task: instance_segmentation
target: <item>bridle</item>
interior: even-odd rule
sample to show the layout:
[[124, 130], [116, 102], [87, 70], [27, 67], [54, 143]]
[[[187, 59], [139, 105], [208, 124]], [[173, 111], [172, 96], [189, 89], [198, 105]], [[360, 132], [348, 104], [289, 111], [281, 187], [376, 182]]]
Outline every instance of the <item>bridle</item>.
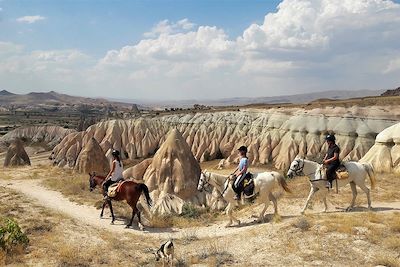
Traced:
[[294, 160], [298, 163], [296, 167], [296, 169], [294, 169], [290, 168], [290, 170], [296, 174], [298, 176], [303, 176], [304, 174], [304, 172], [303, 172], [305, 164], [304, 159], [303, 160], [299, 159]]
[[[203, 179], [202, 182], [202, 190], [206, 191], [208, 193], [212, 193], [212, 189], [211, 191], [207, 191], [206, 188], [207, 185], [212, 186], [214, 185], [210, 184], [211, 174], [212, 176], [211, 172], [207, 172], [209, 173], [208, 178], [206, 174], [207, 173], [202, 172], [202, 173], [206, 179]], [[218, 189], [217, 191], [220, 195], [223, 199], [224, 198], [223, 196], [226, 190], [228, 189], [229, 183], [227, 183], [226, 187], [225, 185], [223, 190], [221, 193]], [[228, 177], [226, 180], [227, 180], [230, 178]], [[224, 185], [226, 182], [225, 180]]]
[[[201, 179], [202, 182], [201, 185], [202, 183], [201, 187], [203, 188], [200, 188], [208, 193], [212, 193], [212, 190], [209, 191], [205, 188], [208, 186], [212, 186], [209, 182], [211, 178], [211, 173], [209, 173], [208, 179]], [[207, 178], [207, 175], [206, 174], [202, 172], [202, 174], [205, 175], [203, 176]]]
[[293, 169], [291, 168], [289, 169], [297, 175], [295, 176], [309, 176], [313, 174], [315, 174], [315, 172], [310, 173], [308, 174], [304, 174], [305, 160], [306, 159], [301, 159], [299, 158], [295, 160], [298, 164], [296, 168], [297, 169]]

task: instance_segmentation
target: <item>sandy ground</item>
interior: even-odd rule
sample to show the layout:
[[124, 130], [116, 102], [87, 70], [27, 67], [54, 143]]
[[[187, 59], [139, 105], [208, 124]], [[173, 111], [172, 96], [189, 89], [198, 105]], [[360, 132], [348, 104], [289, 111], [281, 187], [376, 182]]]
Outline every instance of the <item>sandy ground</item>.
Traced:
[[[77, 204], [59, 192], [48, 188], [42, 184], [43, 178], [35, 174], [34, 167], [25, 167], [7, 171], [9, 176], [4, 180], [0, 171], [0, 189], [17, 192], [26, 197], [25, 206], [42, 207], [68, 219], [63, 219], [61, 236], [58, 242], [69, 241], [73, 246], [71, 259], [76, 252], [81, 257], [100, 243], [104, 243], [103, 237], [107, 232], [118, 239], [123, 236], [128, 244], [135, 244], [130, 247], [114, 245], [117, 241], [109, 241], [113, 246], [134, 258], [140, 255], [141, 262], [132, 263], [133, 266], [156, 266], [149, 250], [167, 239], [171, 238], [175, 239], [177, 254], [176, 266], [323, 266], [342, 266], [357, 265], [368, 266], [382, 264], [389, 266], [398, 266], [400, 258], [400, 232], [385, 232], [388, 228], [387, 223], [400, 216], [400, 199], [395, 195], [392, 201], [377, 197], [386, 192], [384, 187], [373, 196], [373, 212], [366, 212], [364, 195], [359, 193], [359, 203], [363, 203], [352, 213], [341, 212], [344, 205], [349, 199], [349, 189], [341, 190], [340, 194], [330, 194], [329, 213], [321, 213], [322, 204], [317, 200], [308, 211], [306, 216], [301, 216], [300, 211], [305, 199], [297, 196], [283, 196], [278, 202], [280, 218], [272, 218], [272, 204], [267, 211], [266, 223], [256, 223], [252, 215], [258, 213], [261, 207], [249, 206], [235, 212], [242, 222], [240, 226], [226, 228], [224, 219], [198, 227], [178, 228], [147, 228], [145, 232], [140, 231], [135, 224], [131, 229], [125, 229], [124, 220], [117, 220], [115, 225], [111, 225], [107, 210], [104, 220], [99, 218], [100, 211], [93, 206]], [[31, 157], [33, 163], [36, 167], [47, 163], [47, 154], [40, 153]], [[26, 265], [46, 266], [46, 259], [36, 258]], [[111, 261], [109, 257], [103, 255], [93, 266], [99, 266]], [[79, 245], [81, 235], [85, 240], [85, 247]], [[61, 266], [87, 266], [66, 264]], [[303, 222], [310, 225], [303, 229]], [[52, 264], [59, 261], [58, 259], [52, 259]], [[215, 163], [210, 162], [208, 167], [212, 167]], [[131, 249], [137, 251], [132, 254]], [[84, 257], [82, 262], [88, 260]]]

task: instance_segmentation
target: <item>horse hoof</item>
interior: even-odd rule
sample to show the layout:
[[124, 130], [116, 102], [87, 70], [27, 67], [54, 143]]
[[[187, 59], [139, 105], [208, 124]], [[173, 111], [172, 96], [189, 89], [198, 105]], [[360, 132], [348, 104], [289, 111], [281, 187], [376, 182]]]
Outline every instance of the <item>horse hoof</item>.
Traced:
[[103, 215], [98, 216], [100, 217], [101, 220], [103, 217]]
[[126, 229], [131, 227], [131, 225], [126, 225], [125, 227]]
[[351, 212], [353, 209], [353, 207], [348, 207], [348, 209], [347, 207], [345, 211], [347, 212]]
[[231, 227], [232, 223], [227, 223], [229, 224], [225, 225], [226, 228]]
[[239, 219], [237, 222], [238, 226], [242, 225], [241, 224], [241, 221]]
[[114, 225], [114, 221], [115, 220], [111, 221], [111, 224]]

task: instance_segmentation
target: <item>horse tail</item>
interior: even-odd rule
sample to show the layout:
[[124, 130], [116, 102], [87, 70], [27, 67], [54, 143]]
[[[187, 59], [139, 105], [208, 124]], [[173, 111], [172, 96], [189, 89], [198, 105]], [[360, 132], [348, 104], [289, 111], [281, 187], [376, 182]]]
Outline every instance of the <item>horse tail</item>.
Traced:
[[138, 185], [141, 192], [144, 193], [148, 206], [150, 207], [152, 206], [152, 202], [149, 192], [148, 187], [143, 183], [141, 183]]
[[376, 178], [374, 170], [371, 164], [369, 163], [362, 163], [364, 169], [367, 173], [370, 179], [371, 187], [371, 189], [374, 189], [376, 184]]
[[288, 186], [288, 185], [283, 175], [279, 173], [274, 173], [275, 172], [271, 173], [271, 174], [279, 184], [284, 191], [289, 193], [293, 193], [292, 192]]

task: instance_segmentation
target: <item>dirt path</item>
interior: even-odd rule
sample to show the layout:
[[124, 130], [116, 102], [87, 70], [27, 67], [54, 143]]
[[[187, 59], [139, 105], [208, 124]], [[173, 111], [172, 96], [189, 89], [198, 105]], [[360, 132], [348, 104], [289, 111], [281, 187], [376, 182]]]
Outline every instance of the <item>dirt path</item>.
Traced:
[[[126, 229], [123, 221], [118, 221], [113, 225], [110, 224], [110, 219], [106, 215], [104, 219], [99, 219], [99, 211], [94, 207], [84, 205], [80, 205], [70, 201], [59, 192], [48, 189], [40, 185], [40, 180], [17, 180], [13, 181], [0, 181], [0, 186], [13, 189], [26, 195], [38, 204], [65, 214], [83, 223], [97, 228], [120, 233], [129, 232], [141, 235], [151, 236], [161, 238], [180, 238], [189, 232], [194, 231], [199, 238], [227, 236], [225, 235], [237, 234], [246, 230], [260, 227], [264, 224], [256, 224], [252, 223], [254, 219], [250, 218], [246, 219], [241, 218], [244, 227], [237, 227], [225, 228], [223, 222], [209, 226], [180, 229], [166, 229], [148, 228], [143, 232], [138, 230], [136, 226], [132, 229]], [[375, 211], [382, 212], [400, 211], [400, 202], [394, 202], [390, 203], [374, 203]], [[285, 213], [280, 215], [291, 217], [295, 217], [299, 216], [300, 207], [296, 207], [289, 209], [285, 209]]]

